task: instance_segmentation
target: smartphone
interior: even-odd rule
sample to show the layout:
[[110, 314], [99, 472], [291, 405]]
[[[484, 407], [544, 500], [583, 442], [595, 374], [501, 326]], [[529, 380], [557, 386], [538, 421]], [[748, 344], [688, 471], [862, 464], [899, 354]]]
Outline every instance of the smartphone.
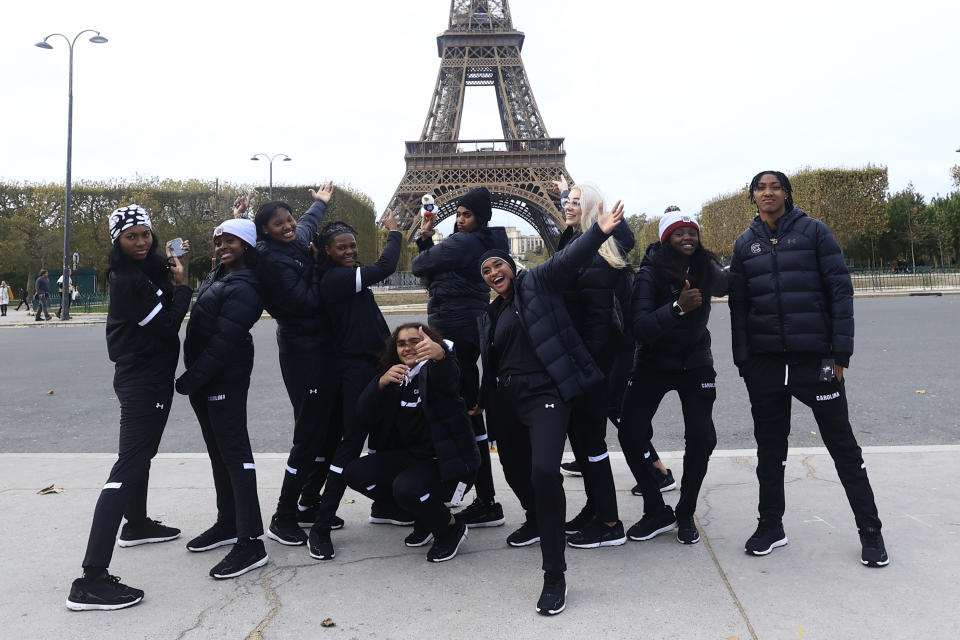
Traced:
[[172, 256], [180, 257], [184, 255], [186, 251], [183, 247], [183, 239], [178, 237], [174, 239], [167, 242], [166, 245], [169, 249]]

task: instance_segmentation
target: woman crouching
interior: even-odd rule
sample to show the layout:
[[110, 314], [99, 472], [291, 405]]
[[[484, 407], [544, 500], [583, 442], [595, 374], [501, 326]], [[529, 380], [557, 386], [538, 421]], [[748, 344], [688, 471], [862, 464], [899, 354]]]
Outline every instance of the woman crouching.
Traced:
[[377, 437], [378, 451], [355, 460], [346, 467], [343, 475], [351, 488], [375, 500], [390, 500], [415, 516], [419, 527], [429, 532], [419, 537], [416, 531], [407, 538], [407, 546], [419, 546], [434, 541], [427, 555], [427, 561], [440, 562], [452, 559], [467, 536], [467, 526], [455, 520], [445, 503], [455, 502], [473, 481], [480, 462], [471, 422], [459, 393], [459, 367], [450, 342], [443, 341], [438, 333], [428, 325], [409, 323], [400, 326], [390, 335], [381, 362], [382, 374], [372, 380], [361, 394], [357, 404], [357, 424]]

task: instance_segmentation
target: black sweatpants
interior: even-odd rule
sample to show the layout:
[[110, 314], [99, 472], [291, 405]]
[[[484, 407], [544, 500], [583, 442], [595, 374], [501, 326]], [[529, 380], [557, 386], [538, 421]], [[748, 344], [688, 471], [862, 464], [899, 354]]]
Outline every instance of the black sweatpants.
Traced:
[[530, 375], [508, 376], [500, 381], [488, 411], [488, 418], [496, 434], [500, 459], [507, 482], [518, 498], [526, 513], [526, 520], [537, 527], [541, 540], [544, 572], [563, 572], [566, 568], [564, 555], [566, 542], [564, 528], [565, 508], [566, 504], [560, 469], [571, 409], [563, 400], [549, 375], [544, 372]]
[[[475, 343], [461, 338], [455, 341], [455, 347], [461, 374], [461, 395], [469, 411], [478, 403], [479, 389], [479, 369], [477, 363], [480, 353], [479, 346]], [[470, 416], [480, 456], [481, 463], [477, 473], [475, 487], [477, 496], [482, 502], [491, 503], [495, 501], [495, 490], [493, 481], [489, 441], [483, 414]]]
[[350, 463], [343, 472], [346, 482], [352, 488], [376, 501], [394, 501], [404, 510], [414, 514], [417, 522], [425, 524], [437, 538], [449, 527], [451, 512], [443, 503], [449, 501], [456, 488], [458, 481], [442, 481], [437, 460], [419, 458], [404, 450], [381, 451], [361, 457]]
[[676, 510], [677, 518], [693, 517], [698, 496], [707, 469], [709, 458], [717, 443], [717, 438], [712, 416], [712, 408], [716, 398], [715, 372], [711, 366], [681, 372], [657, 371], [638, 367], [629, 381], [624, 399], [619, 439], [627, 461], [642, 491], [645, 514], [656, 513], [664, 508], [665, 503], [659, 488], [660, 472], [654, 468], [650, 442], [653, 434], [652, 420], [664, 396], [671, 390], [676, 390], [680, 398], [684, 422], [685, 445], [680, 495]]
[[785, 510], [784, 477], [790, 428], [791, 401], [794, 397], [812, 409], [821, 436], [831, 456], [853, 512], [858, 528], [870, 527], [879, 529], [881, 524], [862, 454], [850, 425], [844, 383], [834, 378], [825, 382], [819, 380], [821, 359], [786, 362], [772, 358], [754, 357], [745, 368], [745, 380], [751, 403], [758, 458], [757, 475], [759, 483], [759, 513], [761, 517], [780, 520]]
[[169, 413], [174, 390], [172, 374], [169, 380], [158, 384], [138, 386], [113, 386], [120, 404], [120, 423], [118, 457], [98, 498], [82, 567], [109, 567], [113, 549], [121, 522], [124, 517], [131, 522], [138, 523], [147, 519], [146, 503], [151, 460], [156, 455]]
[[[599, 522], [614, 522], [619, 520], [616, 497], [616, 491], [606, 443], [607, 420], [610, 386], [607, 378], [589, 388], [582, 394], [573, 399], [568, 434], [572, 450], [582, 473], [587, 500], [586, 508], [594, 511]], [[617, 345], [613, 343], [594, 360], [606, 376], [613, 368]]]
[[298, 503], [303, 486], [307, 483], [307, 478], [317, 469], [317, 458], [322, 457], [328, 436], [334, 396], [336, 391], [334, 360], [325, 350], [304, 352], [281, 352], [279, 357], [282, 376], [294, 411], [294, 424], [293, 445], [289, 454], [275, 516], [282, 519], [295, 519], [298, 514]]
[[254, 538], [263, 534], [262, 520], [257, 491], [255, 466], [248, 433], [246, 405], [249, 380], [243, 385], [224, 385], [210, 384], [190, 396], [190, 401], [198, 420], [211, 462], [217, 503], [217, 522], [235, 528], [238, 538]]

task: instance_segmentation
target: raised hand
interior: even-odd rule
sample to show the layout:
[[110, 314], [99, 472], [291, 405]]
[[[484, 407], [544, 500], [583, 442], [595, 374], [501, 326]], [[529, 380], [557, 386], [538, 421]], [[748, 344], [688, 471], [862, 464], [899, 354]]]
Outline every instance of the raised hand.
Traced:
[[401, 363], [393, 366], [384, 373], [380, 378], [378, 382], [378, 386], [381, 390], [385, 388], [390, 384], [403, 384], [407, 374], [410, 370], [408, 366]]
[[680, 306], [684, 313], [692, 311], [702, 306], [703, 301], [701, 291], [697, 288], [691, 288], [690, 281], [686, 279], [677, 302]]
[[181, 286], [186, 285], [185, 270], [179, 258], [170, 254], [169, 253], [169, 248], [167, 248], [168, 254], [168, 259], [170, 266], [169, 271], [172, 282], [175, 286]]
[[561, 177], [560, 181], [552, 181], [553, 186], [556, 193], [561, 194], [565, 191], [569, 191], [569, 187], [565, 177]]
[[435, 342], [423, 331], [421, 326], [419, 330], [420, 341], [416, 347], [417, 362], [421, 362], [427, 360], [433, 360], [438, 361], [444, 358], [444, 350], [442, 346]]
[[436, 215], [432, 212], [425, 212], [420, 221], [420, 235], [424, 237], [431, 237], [434, 233], [434, 226], [436, 222]]
[[316, 200], [322, 201], [325, 203], [329, 203], [335, 189], [332, 181], [320, 187], [318, 190], [309, 189], [311, 196]]
[[598, 213], [597, 224], [604, 233], [609, 235], [623, 220], [624, 208], [619, 199], [610, 212], [605, 212], [602, 201], [598, 206]]
[[238, 196], [233, 205], [233, 218], [244, 218], [252, 200], [252, 190], [248, 190], [246, 196]]
[[398, 225], [393, 209], [387, 208], [384, 216], [381, 221], [382, 225], [389, 231], [395, 231], [398, 229]]

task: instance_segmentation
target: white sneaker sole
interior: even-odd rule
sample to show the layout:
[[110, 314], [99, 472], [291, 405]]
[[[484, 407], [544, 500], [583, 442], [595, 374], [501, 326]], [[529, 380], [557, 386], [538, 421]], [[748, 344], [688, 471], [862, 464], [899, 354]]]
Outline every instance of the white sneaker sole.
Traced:
[[561, 472], [565, 475], [571, 477], [582, 477], [582, 472], [576, 471], [578, 472], [567, 471], [569, 470], [563, 469], [561, 466]]
[[441, 558], [428, 558], [428, 561], [436, 563], [443, 562], [453, 559], [457, 554], [459, 548], [462, 544], [468, 537], [468, 529], [465, 529], [463, 534], [456, 546], [453, 550], [452, 553], [445, 557]]
[[422, 541], [414, 543], [404, 542], [405, 546], [413, 548], [421, 547], [426, 545], [433, 541], [434, 537], [432, 533], [428, 533], [428, 535]]
[[282, 539], [282, 538], [268, 529], [267, 533], [267, 537], [281, 544], [288, 546], [301, 546], [306, 544], [307, 540], [290, 541]]
[[642, 537], [630, 535], [628, 533], [628, 537], [632, 540], [637, 541], [646, 541], [651, 539], [663, 533], [666, 533], [673, 530], [677, 528], [677, 524], [675, 521], [671, 524], [656, 530]]
[[861, 558], [861, 562], [864, 566], [877, 568], [886, 566], [890, 563], [889, 557], [886, 561], [878, 562], [868, 561]]
[[107, 610], [116, 610], [126, 608], [137, 604], [142, 601], [143, 597], [141, 597], [133, 601], [126, 603], [114, 605], [100, 604], [93, 604], [73, 602], [68, 598], [65, 603], [66, 607], [71, 610], [76, 611]]
[[369, 522], [376, 524], [390, 524], [396, 526], [411, 526], [414, 524], [413, 520], [408, 521], [404, 521], [388, 518], [383, 518], [371, 516], [369, 518]]
[[477, 523], [468, 523], [465, 525], [469, 528], [478, 528], [497, 527], [502, 526], [505, 522], [505, 518], [501, 518], [497, 520], [486, 521]]
[[626, 534], [621, 538], [610, 540], [605, 540], [600, 542], [581, 544], [575, 544], [568, 541], [568, 545], [574, 548], [589, 549], [594, 548], [614, 546], [620, 546], [626, 543], [627, 539]]
[[536, 543], [540, 543], [540, 537], [536, 535], [536, 537], [526, 540], [518, 542], [514, 542], [508, 541], [508, 545], [512, 547], [522, 547], [529, 546]]
[[127, 548], [142, 545], [144, 544], [157, 543], [173, 540], [179, 538], [181, 534], [177, 533], [176, 535], [167, 537], [161, 537], [132, 540], [126, 540], [119, 538], [117, 543], [119, 547]]
[[744, 549], [747, 551], [748, 555], [749, 554], [757, 556], [763, 556], [767, 555], [771, 553], [773, 549], [784, 546], [788, 544], [788, 539], [786, 536], [780, 540], [773, 542], [770, 547], [764, 550], [753, 551]]
[[225, 539], [204, 547], [192, 547], [188, 545], [186, 547], [188, 551], [195, 552], [203, 552], [207, 551], [223, 546], [234, 544], [238, 541], [238, 538], [234, 537], [233, 538]]
[[212, 577], [216, 579], [227, 579], [237, 577], [255, 569], [263, 566], [267, 564], [269, 560], [269, 556], [266, 556], [250, 565], [236, 572], [229, 574], [213, 574]]

